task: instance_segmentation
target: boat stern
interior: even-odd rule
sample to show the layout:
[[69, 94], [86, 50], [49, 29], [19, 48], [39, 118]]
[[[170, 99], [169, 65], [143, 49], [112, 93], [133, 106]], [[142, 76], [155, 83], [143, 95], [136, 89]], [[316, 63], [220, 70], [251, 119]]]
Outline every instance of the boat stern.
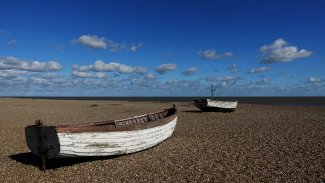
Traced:
[[59, 154], [60, 150], [60, 145], [59, 140], [55, 127], [49, 126], [43, 126], [42, 122], [39, 120], [37, 120], [35, 125], [30, 125], [25, 128], [25, 134], [27, 145], [31, 152], [37, 156], [48, 158], [53, 158], [57, 156]]
[[194, 101], [194, 105], [200, 109], [205, 108], [206, 108], [208, 103], [207, 100], [208, 99], [195, 99]]

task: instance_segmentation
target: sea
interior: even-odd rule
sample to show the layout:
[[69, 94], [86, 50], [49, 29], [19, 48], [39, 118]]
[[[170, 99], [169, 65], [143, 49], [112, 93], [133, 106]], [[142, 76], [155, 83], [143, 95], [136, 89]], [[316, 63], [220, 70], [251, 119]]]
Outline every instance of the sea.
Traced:
[[[311, 97], [215, 97], [214, 99], [229, 101], [238, 101], [239, 103], [250, 104], [275, 105], [282, 106], [312, 106], [325, 107], [325, 96], [317, 97]], [[195, 97], [166, 97], [168, 96], [162, 97], [107, 97], [81, 96], [83, 97], [77, 96], [62, 96], [58, 97], [54, 96], [37, 96], [29, 97], [24, 96], [22, 97], [9, 97], [12, 98], [21, 98], [40, 99], [44, 99], [67, 100], [119, 100], [135, 102], [138, 101], [147, 101], [170, 102], [192, 102], [198, 98], [212, 98], [210, 97], [201, 97], [203, 96]]]

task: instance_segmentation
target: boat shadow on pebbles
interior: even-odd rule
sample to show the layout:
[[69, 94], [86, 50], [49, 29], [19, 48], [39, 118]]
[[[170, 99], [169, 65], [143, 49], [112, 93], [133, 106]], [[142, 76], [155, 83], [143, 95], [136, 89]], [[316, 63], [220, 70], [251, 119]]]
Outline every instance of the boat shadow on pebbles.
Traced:
[[[53, 170], [59, 168], [70, 166], [83, 163], [96, 161], [101, 160], [108, 160], [123, 156], [127, 156], [125, 155], [115, 155], [113, 156], [103, 156], [83, 157], [73, 157], [67, 158], [47, 159], [46, 162], [46, 169], [49, 170]], [[38, 168], [40, 163], [40, 158], [32, 153], [30, 152], [25, 152], [27, 153], [22, 153], [10, 155], [9, 158], [10, 158], [15, 161], [21, 163], [25, 165], [30, 165], [35, 167]]]
[[199, 110], [185, 110], [181, 112], [192, 113], [203, 113], [203, 111]]
[[213, 112], [224, 113], [232, 113], [236, 111], [232, 110], [228, 110], [230, 111], [224, 110], [185, 110], [181, 112], [192, 113], [204, 113], [208, 112], [213, 113]]

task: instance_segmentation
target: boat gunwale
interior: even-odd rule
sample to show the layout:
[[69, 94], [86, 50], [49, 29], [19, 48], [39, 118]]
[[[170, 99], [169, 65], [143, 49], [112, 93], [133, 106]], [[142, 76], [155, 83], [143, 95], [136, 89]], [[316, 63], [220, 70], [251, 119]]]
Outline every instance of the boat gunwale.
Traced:
[[[152, 128], [154, 127], [163, 125], [173, 121], [177, 116], [177, 108], [175, 107], [171, 107], [173, 108], [170, 108], [158, 111], [131, 117], [127, 118], [107, 121], [100, 122], [96, 122], [85, 124], [68, 125], [52, 126], [47, 126], [55, 129], [57, 133], [72, 133], [95, 132], [107, 132], [124, 131], [128, 131], [145, 129]], [[122, 123], [129, 120], [134, 120], [147, 117], [148, 115], [148, 119], [149, 120], [138, 123], [123, 124], [119, 124], [117, 123]], [[161, 113], [165, 113], [163, 112], [171, 113], [170, 115], [160, 118], [152, 120], [149, 117], [149, 116]]]

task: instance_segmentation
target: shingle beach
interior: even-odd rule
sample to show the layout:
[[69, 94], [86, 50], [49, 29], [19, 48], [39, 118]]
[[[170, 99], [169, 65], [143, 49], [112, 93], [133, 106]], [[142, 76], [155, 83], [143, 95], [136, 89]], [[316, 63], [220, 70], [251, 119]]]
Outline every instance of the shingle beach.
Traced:
[[213, 112], [201, 112], [190, 102], [177, 102], [178, 110], [178, 121], [172, 137], [152, 148], [137, 153], [116, 157], [86, 158], [69, 158], [48, 160], [46, 172], [39, 170], [37, 157], [32, 155], [26, 144], [24, 129], [27, 125], [34, 124], [35, 120], [42, 119], [45, 125], [74, 124], [124, 118], [152, 112], [171, 107], [174, 102], [153, 102], [101, 100], [57, 100], [0, 98], [0, 182], [295, 182], [325, 182], [325, 108], [319, 107], [304, 107], [239, 104], [237, 110], [231, 113]]

